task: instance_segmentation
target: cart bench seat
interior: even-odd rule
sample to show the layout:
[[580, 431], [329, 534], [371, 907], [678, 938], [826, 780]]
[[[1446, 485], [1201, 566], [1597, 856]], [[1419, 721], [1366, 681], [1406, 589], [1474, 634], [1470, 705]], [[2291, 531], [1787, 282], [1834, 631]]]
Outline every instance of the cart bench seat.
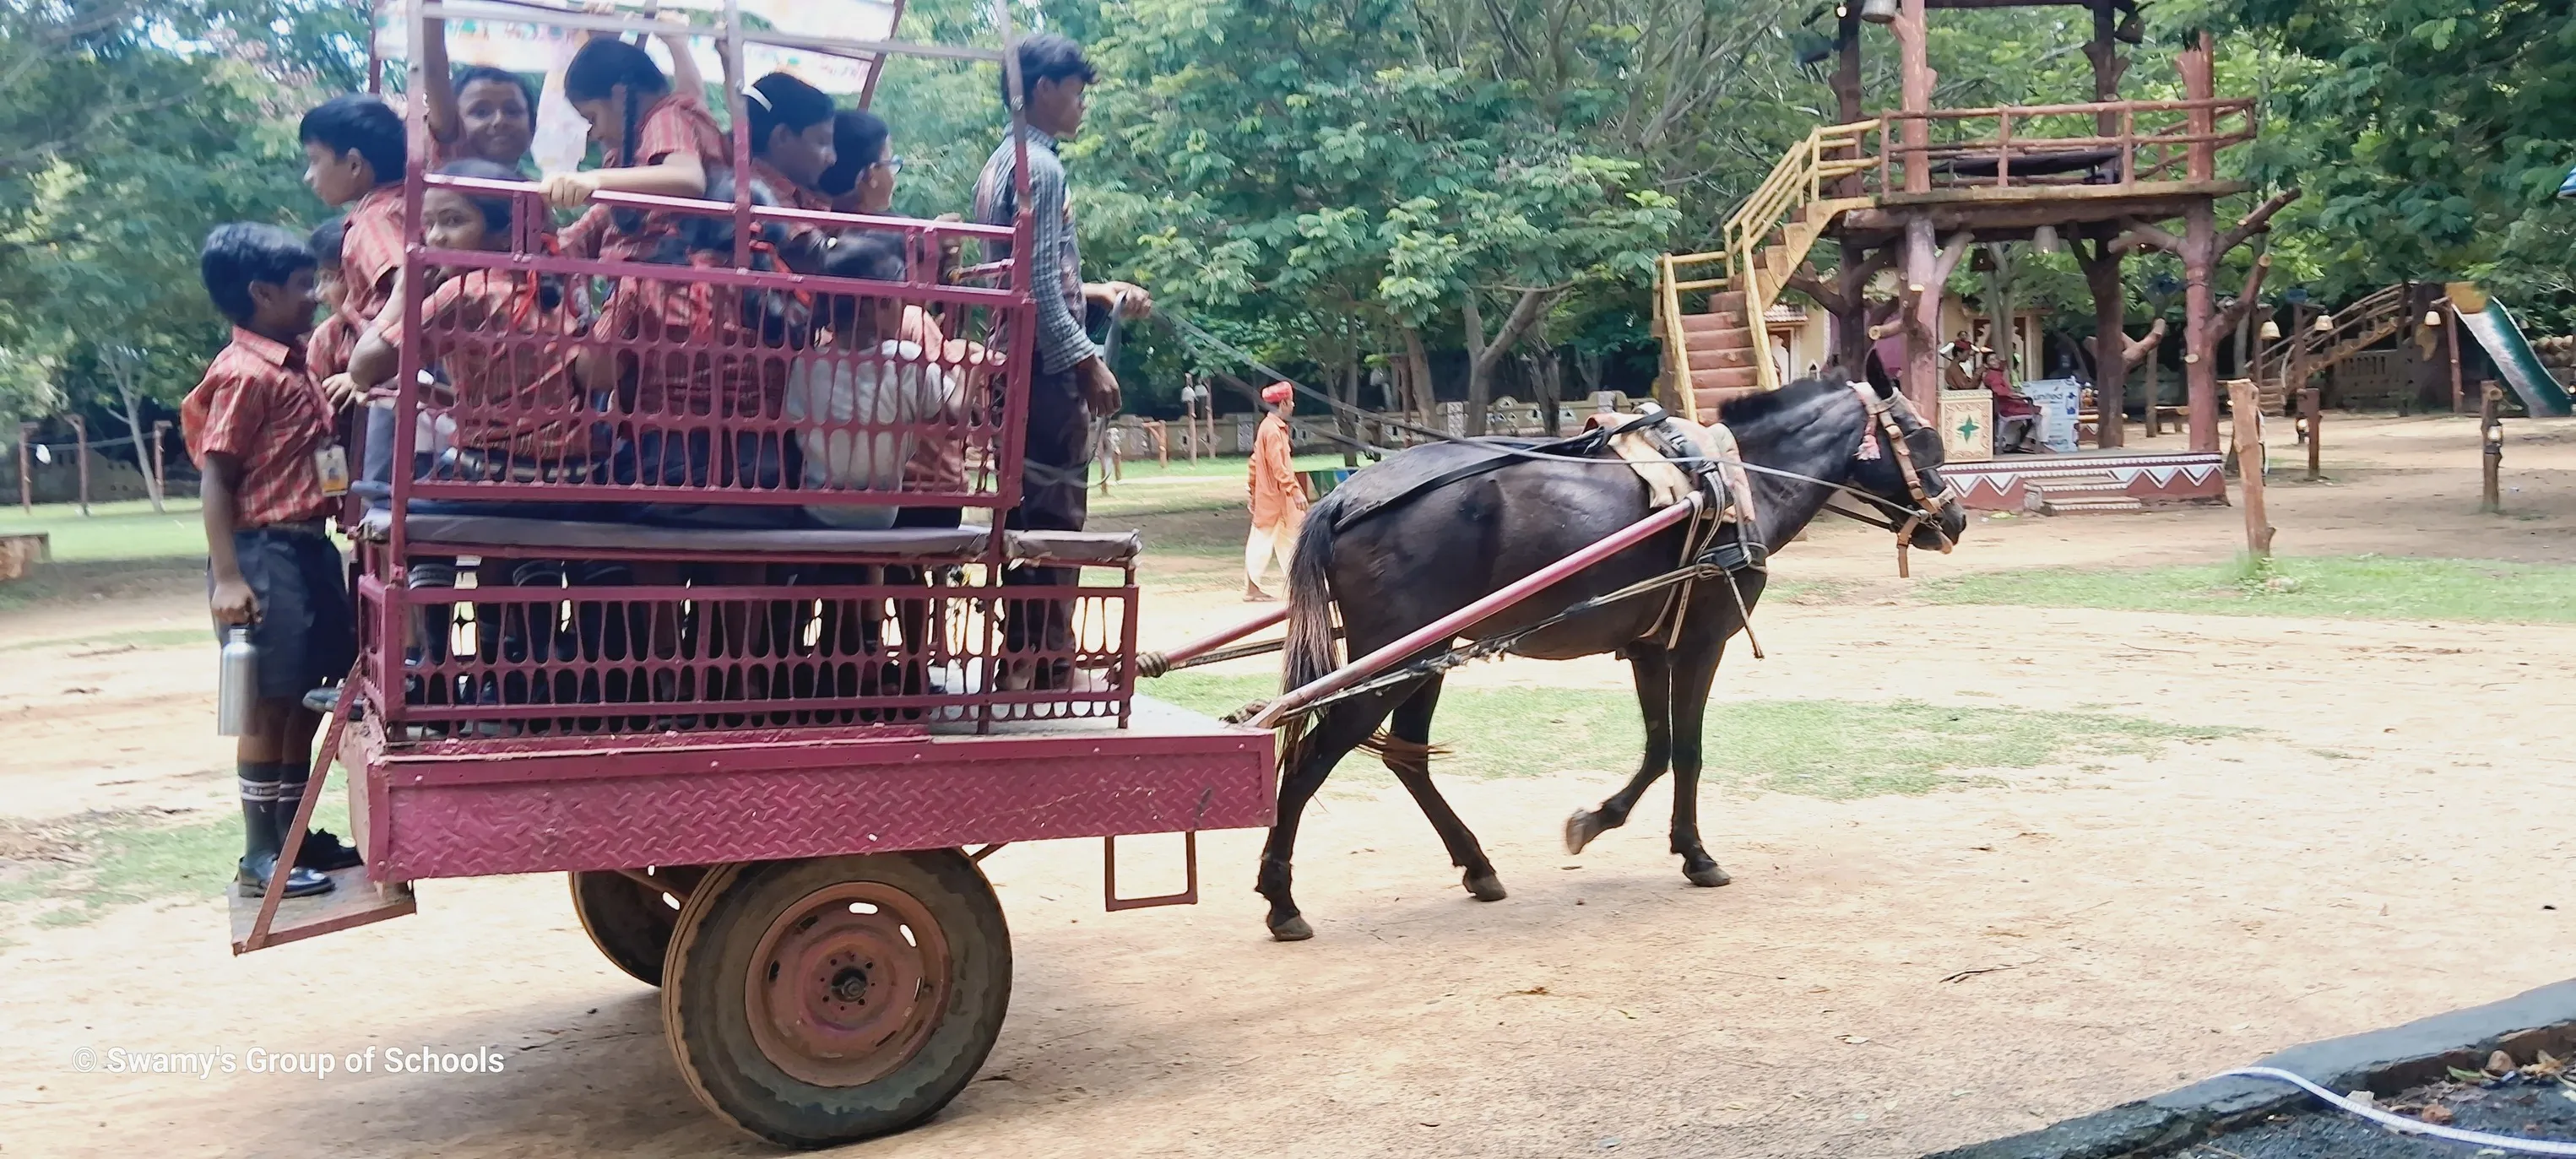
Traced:
[[1126, 728], [1110, 717], [991, 722], [981, 734], [973, 722], [580, 737], [456, 740], [390, 747], [373, 721], [353, 722], [343, 735], [342, 762], [352, 770], [352, 821], [375, 880], [685, 865], [941, 848], [1000, 842], [1267, 826], [1273, 813], [1273, 736], [1138, 696]]
[[[972, 558], [982, 555], [990, 544], [989, 528], [805, 529], [697, 529], [621, 523], [491, 516], [412, 513], [404, 517], [407, 543], [420, 547], [556, 552], [630, 552], [740, 560], [779, 556], [902, 559]], [[1124, 567], [1142, 552], [1139, 532], [1008, 531], [1003, 532], [1005, 552], [1014, 561]], [[357, 528], [358, 538], [379, 543], [390, 539], [392, 512], [372, 509]]]

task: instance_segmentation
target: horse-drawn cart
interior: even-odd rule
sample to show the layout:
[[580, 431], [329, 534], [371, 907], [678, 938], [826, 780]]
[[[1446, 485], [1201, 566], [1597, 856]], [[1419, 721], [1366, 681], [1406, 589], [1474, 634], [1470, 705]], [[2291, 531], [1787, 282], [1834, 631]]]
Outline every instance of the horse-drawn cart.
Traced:
[[[932, 1114], [968, 1083], [997, 1037], [1009, 999], [1012, 950], [1000, 903], [976, 863], [1002, 843], [1103, 837], [1108, 908], [1195, 902], [1196, 888], [1153, 899], [1116, 896], [1115, 837], [1266, 825], [1272, 816], [1273, 739], [1136, 696], [1136, 536], [1000, 529], [1019, 498], [1031, 361], [993, 336], [1033, 333], [1028, 206], [1010, 227], [778, 209], [746, 180], [706, 201], [601, 193], [606, 212], [665, 218], [696, 251], [685, 263], [558, 254], [539, 185], [427, 172], [425, 113], [414, 102], [398, 387], [371, 415], [393, 433], [372, 505], [352, 504], [361, 657], [337, 698], [314, 777], [341, 763], [363, 867], [336, 872], [331, 892], [288, 900], [281, 872], [263, 897], [236, 899], [232, 944], [244, 953], [413, 912], [418, 881], [562, 871], [584, 929], [618, 968], [662, 989], [666, 1033], [692, 1091], [728, 1121], [782, 1144], [813, 1146], [899, 1129]], [[848, 40], [751, 18], [727, 0], [708, 27], [732, 73], [750, 44], [873, 62], [921, 46]], [[772, 260], [789, 234], [899, 238], [909, 260], [901, 281], [840, 279]], [[413, 0], [409, 44], [424, 44], [428, 20], [475, 18], [633, 34], [670, 32], [655, 21], [525, 3]], [[433, 286], [469, 274], [571, 299], [578, 326], [498, 313], [470, 321], [434, 312]], [[427, 244], [421, 205], [440, 192], [508, 205], [507, 243], [450, 251]], [[883, 460], [854, 486], [797, 469], [817, 456], [900, 461], [944, 445], [963, 474], [891, 487]], [[888, 300], [940, 322], [955, 342], [831, 342], [831, 329]], [[853, 377], [915, 390], [917, 405], [791, 409], [790, 385]], [[789, 514], [897, 506], [984, 516], [899, 527]], [[620, 300], [693, 306], [689, 328], [611, 331]], [[570, 369], [505, 392], [473, 377], [529, 365]], [[957, 270], [945, 256], [979, 244], [1008, 250]], [[1003, 52], [941, 46], [934, 53], [1016, 66]], [[734, 133], [731, 173], [755, 173], [747, 135]], [[290, 864], [310, 821], [317, 790], [287, 832]], [[744, 76], [726, 76], [734, 124], [745, 124]]]

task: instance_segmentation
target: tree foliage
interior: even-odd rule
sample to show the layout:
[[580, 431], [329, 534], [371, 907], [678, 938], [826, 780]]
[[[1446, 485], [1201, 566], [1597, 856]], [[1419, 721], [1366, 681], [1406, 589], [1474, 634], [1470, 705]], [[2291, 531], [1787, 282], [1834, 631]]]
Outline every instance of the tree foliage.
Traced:
[[239, 218], [308, 226], [322, 211], [300, 185], [301, 154], [293, 139], [293, 119], [321, 93], [353, 87], [363, 64], [358, 9], [344, 4], [281, 4], [258, 0], [75, 0], [71, 3], [0, 5], [0, 277], [12, 290], [0, 304], [0, 350], [8, 351], [0, 418], [44, 414], [65, 403], [123, 420], [125, 391], [140, 391], [140, 401], [172, 402], [188, 388], [223, 332], [195, 277], [197, 246], [211, 224]]

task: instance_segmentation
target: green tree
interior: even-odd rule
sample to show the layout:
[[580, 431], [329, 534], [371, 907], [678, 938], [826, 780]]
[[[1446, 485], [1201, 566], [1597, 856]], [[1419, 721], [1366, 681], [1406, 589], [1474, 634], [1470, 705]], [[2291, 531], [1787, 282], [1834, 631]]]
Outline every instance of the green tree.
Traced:
[[19, 352], [10, 380], [32, 385], [0, 392], [0, 406], [18, 415], [45, 414], [66, 403], [122, 422], [148, 480], [145, 410], [183, 395], [226, 331], [197, 284], [195, 252], [208, 227], [225, 220], [269, 220], [301, 228], [322, 211], [302, 188], [292, 120], [310, 103], [358, 80], [360, 14], [346, 5], [85, 0], [60, 6], [18, 5], [0, 12], [0, 275], [13, 289], [0, 308], [0, 345]]

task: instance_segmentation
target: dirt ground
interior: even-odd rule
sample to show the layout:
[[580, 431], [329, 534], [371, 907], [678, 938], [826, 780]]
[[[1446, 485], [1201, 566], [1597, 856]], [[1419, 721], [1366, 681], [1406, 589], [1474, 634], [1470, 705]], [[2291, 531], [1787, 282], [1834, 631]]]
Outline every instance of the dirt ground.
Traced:
[[[2576, 942], [2575, 844], [2555, 803], [2576, 790], [2576, 625], [2377, 622], [1933, 605], [1908, 598], [1882, 533], [1849, 525], [1819, 528], [1774, 564], [1783, 578], [1853, 584], [1840, 602], [1765, 606], [1757, 620], [1769, 660], [1730, 657], [1718, 696], [1859, 701], [1848, 727], [1869, 729], [1868, 702], [1895, 700], [2089, 710], [2261, 731], [2093, 765], [2004, 772], [1986, 786], [1848, 801], [1711, 791], [1702, 809], [1709, 844], [1736, 884], [1692, 889], [1663, 845], [1664, 796], [1575, 859], [1557, 845], [1563, 816], [1615, 788], [1626, 768], [1560, 768], [1533, 752], [1536, 777], [1444, 783], [1513, 893], [1499, 904], [1469, 901], [1411, 800], [1390, 788], [1334, 791], [1308, 815], [1297, 880], [1316, 940], [1270, 943], [1250, 884], [1258, 833], [1209, 834], [1201, 905], [1112, 915], [1100, 911], [1098, 850], [1087, 841], [1013, 846], [986, 862], [1010, 912], [1017, 964], [1014, 1010], [980, 1082], [924, 1129], [832, 1153], [870, 1157], [976, 1155], [1899, 1156], [1970, 1142], [2155, 1092], [2293, 1044], [2487, 1001], [2563, 977]], [[128, 905], [86, 925], [40, 926], [0, 906], [0, 1156], [701, 1156], [766, 1154], [699, 1110], [664, 1049], [654, 993], [601, 961], [575, 923], [559, 876], [425, 883], [417, 916], [233, 959], [215, 898]], [[229, 808], [228, 754], [208, 728], [212, 664], [198, 589], [176, 582], [153, 593], [0, 615], [0, 816], [25, 821], [101, 808]], [[2474, 423], [2421, 417], [2330, 422], [2332, 485], [2273, 487], [2279, 550], [2576, 562], [2576, 424], [2517, 423], [2507, 461], [2507, 517], [2477, 517]], [[1916, 558], [1916, 577], [2048, 564], [2129, 566], [2228, 559], [2242, 540], [2238, 509], [2060, 520], [1978, 520], [1956, 556]], [[79, 1050], [359, 1052], [372, 1046], [501, 1053], [501, 1074], [128, 1076], [77, 1070]], [[1147, 645], [1175, 642], [1242, 614], [1230, 591], [1150, 589]], [[1601, 660], [1471, 668], [1465, 682], [1625, 687], [1624, 669]], [[1136, 890], [1178, 877], [1168, 840], [1132, 842]]]

